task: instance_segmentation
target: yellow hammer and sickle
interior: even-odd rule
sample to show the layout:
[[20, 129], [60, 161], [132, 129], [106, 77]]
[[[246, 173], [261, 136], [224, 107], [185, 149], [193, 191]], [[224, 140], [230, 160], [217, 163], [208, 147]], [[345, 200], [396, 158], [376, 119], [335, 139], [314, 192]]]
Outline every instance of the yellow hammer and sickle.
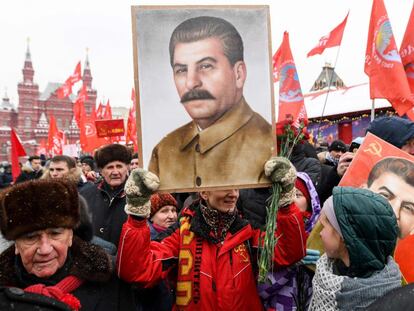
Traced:
[[363, 151], [366, 152], [370, 153], [375, 156], [382, 157], [382, 147], [379, 143], [376, 142], [370, 143], [368, 148]]

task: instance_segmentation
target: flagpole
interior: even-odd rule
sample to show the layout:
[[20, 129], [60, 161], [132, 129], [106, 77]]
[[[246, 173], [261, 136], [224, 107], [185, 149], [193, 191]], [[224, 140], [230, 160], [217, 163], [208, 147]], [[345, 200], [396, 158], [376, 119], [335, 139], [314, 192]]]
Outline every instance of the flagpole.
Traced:
[[372, 99], [371, 115], [371, 123], [375, 118], [375, 99]]
[[330, 91], [330, 88], [334, 71], [335, 70], [338, 59], [340, 52], [341, 45], [339, 45], [336, 56], [332, 74], [333, 75], [329, 76], [328, 83], [328, 89], [326, 95], [322, 112], [320, 119], [321, 122], [319, 124], [317, 133], [317, 137], [319, 137], [320, 128], [324, 114]]

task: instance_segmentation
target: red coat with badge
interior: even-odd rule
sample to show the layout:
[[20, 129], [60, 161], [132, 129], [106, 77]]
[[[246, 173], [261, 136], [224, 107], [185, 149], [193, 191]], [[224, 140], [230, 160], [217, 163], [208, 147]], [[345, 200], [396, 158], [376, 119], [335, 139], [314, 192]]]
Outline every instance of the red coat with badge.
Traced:
[[[118, 252], [117, 268], [119, 276], [125, 281], [135, 283], [144, 287], [151, 287], [161, 280], [169, 277], [174, 272], [176, 295], [176, 310], [247, 310], [251, 311], [263, 309], [256, 287], [256, 281], [252, 262], [255, 264], [260, 231], [252, 228], [247, 221], [239, 217], [233, 222], [222, 243], [212, 243], [209, 239], [209, 228], [205, 221], [197, 204], [183, 210], [178, 223], [168, 229], [161, 241], [151, 241], [149, 228], [145, 220], [139, 220], [129, 217], [127, 222], [123, 226]], [[304, 257], [306, 252], [304, 223], [300, 212], [296, 205], [292, 204], [287, 207], [279, 209], [276, 235], [279, 239], [274, 254], [275, 269], [288, 266], [298, 261]], [[175, 265], [176, 270], [172, 269]]]

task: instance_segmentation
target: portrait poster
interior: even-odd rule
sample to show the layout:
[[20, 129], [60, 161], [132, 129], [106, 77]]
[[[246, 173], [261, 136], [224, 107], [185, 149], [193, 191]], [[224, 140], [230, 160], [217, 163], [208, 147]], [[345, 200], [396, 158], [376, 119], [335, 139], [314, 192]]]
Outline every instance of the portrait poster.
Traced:
[[349, 167], [338, 185], [340, 186], [362, 187], [366, 186], [369, 174], [374, 166], [380, 161], [386, 158], [402, 158], [414, 162], [414, 157], [398, 148], [390, 144], [376, 136], [368, 132]]
[[[155, 173], [160, 179], [160, 191], [171, 192], [198, 191], [205, 189], [221, 189], [263, 187], [270, 184], [263, 171], [264, 163], [275, 153], [274, 100], [272, 76], [270, 19], [268, 6], [132, 6], [132, 24], [138, 137], [141, 141], [139, 153], [143, 167]], [[243, 44], [233, 43], [226, 45], [224, 38], [215, 31], [229, 30], [228, 23], [231, 29], [230, 34], [234, 40], [234, 28]], [[242, 53], [242, 60], [237, 51], [229, 46], [237, 47]], [[213, 98], [205, 98], [205, 90]], [[175, 43], [170, 50], [170, 40]]]
[[[388, 143], [371, 133], [367, 133], [363, 142], [356, 153], [355, 156], [345, 174], [340, 181], [339, 186], [345, 186], [372, 189], [373, 183], [368, 180], [371, 172], [375, 166], [388, 161], [394, 161], [407, 160], [414, 164], [414, 157], [398, 148]], [[398, 240], [394, 256], [406, 281], [414, 282], [414, 268], [412, 264], [412, 256], [406, 256], [406, 254], [414, 254], [414, 236], [409, 234], [406, 238]], [[322, 242], [320, 238], [320, 232], [323, 226], [318, 222], [312, 231], [307, 242], [307, 248], [313, 249], [317, 249], [323, 252]], [[399, 187], [397, 185], [393, 185], [394, 189]], [[388, 162], [387, 167], [389, 167], [391, 162]], [[361, 205], [361, 210], [365, 207]]]

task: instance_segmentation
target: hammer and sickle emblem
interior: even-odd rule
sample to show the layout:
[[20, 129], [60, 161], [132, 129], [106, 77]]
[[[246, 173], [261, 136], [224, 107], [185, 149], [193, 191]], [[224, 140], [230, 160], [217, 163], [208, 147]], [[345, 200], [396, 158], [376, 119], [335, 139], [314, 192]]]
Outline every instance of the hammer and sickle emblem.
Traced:
[[370, 143], [368, 148], [363, 151], [366, 152], [373, 154], [371, 155], [374, 155], [380, 157], [382, 157], [381, 153], [382, 151], [382, 147], [379, 143], [375, 142], [371, 143]]
[[241, 258], [241, 262], [249, 262], [249, 258], [247, 253], [246, 246], [243, 244], [237, 245], [234, 249], [235, 252], [238, 253]]

